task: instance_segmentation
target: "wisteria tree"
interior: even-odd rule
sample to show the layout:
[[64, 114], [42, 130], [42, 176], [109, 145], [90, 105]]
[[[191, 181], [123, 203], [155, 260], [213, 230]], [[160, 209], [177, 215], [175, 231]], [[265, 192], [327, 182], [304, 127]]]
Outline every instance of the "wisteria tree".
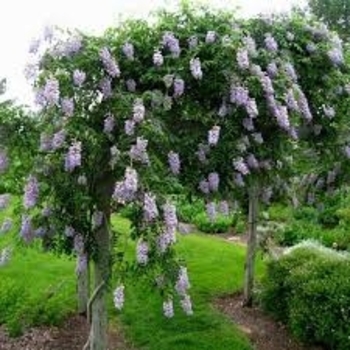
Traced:
[[[185, 4], [177, 13], [161, 12], [153, 24], [138, 20], [128, 21], [97, 38], [79, 33], [55, 33], [47, 30], [44, 34], [46, 49], [39, 49], [39, 41], [32, 44], [31, 51], [39, 56], [38, 65], [32, 64], [27, 72], [33, 78], [38, 103], [41, 107], [42, 136], [36, 164], [28, 178], [25, 192], [21, 234], [27, 242], [36, 236], [49, 237], [60, 231], [77, 254], [77, 272], [81, 279], [82, 310], [85, 304], [92, 313], [91, 331], [88, 345], [93, 350], [105, 349], [107, 318], [105, 303], [107, 287], [117, 255], [110, 240], [118, 240], [110, 224], [111, 213], [127, 203], [132, 203], [132, 237], [136, 242], [136, 270], [150, 273], [164, 294], [164, 315], [173, 316], [173, 299], [179, 298], [185, 313], [192, 314], [192, 305], [187, 290], [189, 286], [186, 268], [176, 262], [173, 247], [177, 223], [175, 206], [167, 199], [175, 180], [205, 200], [209, 218], [214, 221], [217, 210], [227, 215], [233, 200], [249, 195], [249, 238], [245, 278], [245, 305], [251, 305], [254, 277], [254, 263], [257, 235], [256, 229], [258, 200], [269, 201], [275, 184], [290, 177], [293, 155], [300, 139], [307, 139], [321, 160], [327, 155], [327, 165], [336, 157], [327, 147], [339, 143], [339, 128], [347, 110], [347, 97], [341, 99], [335, 89], [346, 84], [341, 71], [347, 69], [341, 44], [336, 35], [298, 17], [247, 21], [237, 21], [232, 14], [201, 9], [197, 11]], [[114, 293], [116, 308], [122, 307], [124, 286], [121, 280]], [[93, 293], [86, 291], [89, 261], [94, 264]]]

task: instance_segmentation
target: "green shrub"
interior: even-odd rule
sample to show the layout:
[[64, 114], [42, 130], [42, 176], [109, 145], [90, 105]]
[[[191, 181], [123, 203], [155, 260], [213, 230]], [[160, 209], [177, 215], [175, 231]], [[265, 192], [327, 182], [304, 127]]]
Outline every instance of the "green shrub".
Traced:
[[203, 201], [201, 200], [194, 200], [191, 204], [187, 201], [178, 201], [177, 206], [177, 212], [179, 220], [186, 223], [194, 223], [195, 219], [198, 215], [203, 214], [205, 215], [205, 206]]
[[196, 215], [193, 222], [196, 226], [201, 232], [210, 233], [227, 233], [232, 225], [232, 218], [223, 216], [219, 214], [213, 222], [210, 221], [206, 213], [201, 213]]
[[287, 324], [293, 334], [298, 338], [306, 342], [323, 344], [328, 348], [340, 350], [348, 350], [350, 346], [350, 291], [350, 256], [346, 255], [313, 243], [306, 243], [294, 248], [277, 260], [271, 260], [267, 266], [266, 274], [262, 281], [262, 291], [260, 296], [263, 307], [277, 318]]

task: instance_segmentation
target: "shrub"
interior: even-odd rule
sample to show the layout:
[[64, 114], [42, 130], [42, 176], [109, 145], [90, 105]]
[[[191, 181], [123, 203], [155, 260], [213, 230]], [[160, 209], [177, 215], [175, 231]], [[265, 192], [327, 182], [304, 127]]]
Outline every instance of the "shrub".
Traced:
[[325, 248], [317, 244], [308, 242], [292, 248], [279, 259], [270, 261], [267, 266], [266, 274], [262, 281], [262, 291], [260, 296], [263, 307], [277, 318], [287, 324], [294, 335], [304, 341], [322, 344], [332, 349], [345, 350], [350, 348], [350, 308], [350, 259], [349, 255]]
[[200, 231], [207, 233], [227, 233], [232, 225], [232, 218], [219, 215], [216, 217], [215, 221], [211, 222], [208, 217], [206, 213], [201, 213], [196, 215], [193, 222], [197, 227]]

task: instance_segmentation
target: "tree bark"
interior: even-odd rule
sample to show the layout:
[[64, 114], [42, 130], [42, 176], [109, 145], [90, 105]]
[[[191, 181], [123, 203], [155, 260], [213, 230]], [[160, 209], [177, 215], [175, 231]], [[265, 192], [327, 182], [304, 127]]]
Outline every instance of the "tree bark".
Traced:
[[252, 307], [253, 298], [253, 294], [255, 271], [255, 263], [257, 240], [257, 230], [258, 208], [258, 188], [255, 186], [250, 189], [249, 194], [249, 216], [248, 239], [245, 269], [244, 290], [244, 294], [243, 305], [248, 307]]
[[95, 241], [95, 251], [93, 259], [94, 267], [93, 275], [94, 285], [94, 292], [93, 292], [90, 300], [91, 306], [91, 316], [90, 345], [90, 350], [106, 350], [108, 347], [108, 339], [107, 335], [108, 325], [108, 318], [106, 304], [106, 288], [110, 272], [110, 200], [113, 190], [114, 184], [111, 177], [105, 174], [98, 183], [98, 187], [96, 189], [96, 196], [99, 208], [104, 214], [102, 225], [96, 230], [94, 235]]
[[86, 316], [87, 314], [87, 307], [89, 299], [90, 291], [90, 269], [89, 267], [90, 265], [88, 261], [87, 266], [87, 267], [85, 271], [77, 275], [77, 295], [78, 301], [77, 299], [78, 307], [78, 314]]

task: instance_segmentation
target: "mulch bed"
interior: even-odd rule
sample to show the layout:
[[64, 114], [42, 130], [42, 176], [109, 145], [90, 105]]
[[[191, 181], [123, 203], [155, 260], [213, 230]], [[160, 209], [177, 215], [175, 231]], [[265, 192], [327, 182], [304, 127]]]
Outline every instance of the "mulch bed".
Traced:
[[[41, 327], [32, 329], [28, 331], [20, 337], [16, 338], [10, 338], [7, 334], [4, 328], [0, 327], [0, 350], [82, 350], [88, 338], [89, 330], [85, 318], [81, 316], [75, 315], [68, 318], [61, 327]], [[109, 346], [107, 350], [133, 350], [132, 346], [126, 342], [122, 334], [113, 329], [111, 329], [109, 333]]]
[[325, 350], [321, 347], [304, 345], [292, 338], [288, 331], [284, 325], [275, 321], [256, 306], [250, 308], [242, 307], [243, 298], [241, 294], [234, 294], [236, 295], [227, 296], [217, 299], [214, 304], [217, 309], [225, 314], [237, 325], [239, 329], [249, 337], [256, 350]]

